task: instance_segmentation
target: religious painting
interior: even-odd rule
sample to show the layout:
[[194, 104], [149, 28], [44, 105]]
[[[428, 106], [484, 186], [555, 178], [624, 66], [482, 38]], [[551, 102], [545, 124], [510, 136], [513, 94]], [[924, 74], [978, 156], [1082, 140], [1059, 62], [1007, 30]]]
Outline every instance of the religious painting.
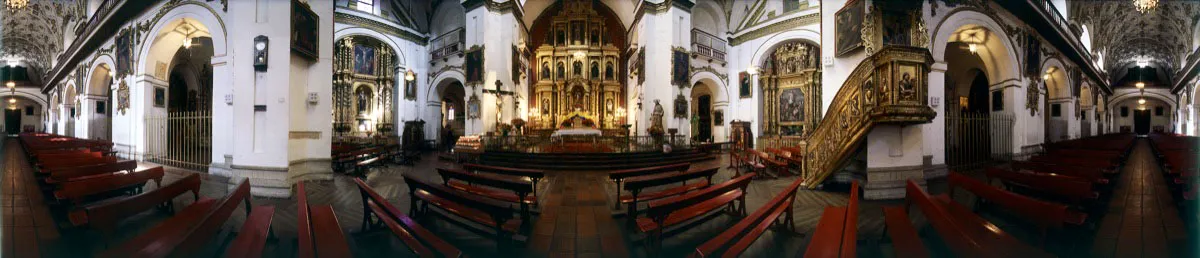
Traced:
[[786, 123], [791, 122], [800, 122], [804, 120], [805, 114], [804, 105], [805, 101], [805, 97], [800, 88], [781, 89], [779, 102], [780, 122]]
[[414, 80], [412, 81], [406, 81], [405, 86], [405, 98], [410, 100], [414, 100], [416, 99], [417, 91], [416, 81]]
[[374, 47], [358, 44], [354, 45], [354, 72], [358, 74], [374, 75], [376, 62], [376, 50]]
[[898, 86], [899, 100], [906, 101], [910, 101], [917, 100], [919, 81], [921, 79], [917, 73], [917, 67], [908, 65], [899, 65], [897, 67], [896, 78]]
[[315, 60], [318, 56], [319, 50], [318, 46], [319, 42], [319, 17], [311, 9], [307, 3], [303, 3], [298, 0], [292, 0], [291, 3], [292, 8], [291, 13], [291, 47], [292, 51], [299, 53], [301, 56], [306, 57], [311, 60]]
[[739, 94], [740, 98], [750, 98], [752, 95], [752, 88], [751, 75], [747, 72], [740, 72], [739, 75]]
[[31, 105], [26, 105], [24, 111], [25, 109], [25, 115], [28, 116], [32, 116], [35, 114], [35, 110], [37, 110]]
[[1024, 48], [1025, 50], [1025, 75], [1029, 77], [1033, 77], [1037, 78], [1041, 72], [1041, 48], [1040, 46], [1041, 42], [1037, 37], [1033, 36], [1026, 32]]
[[511, 62], [511, 78], [514, 82], [518, 82], [525, 70], [524, 66], [521, 61], [522, 57], [521, 52], [514, 44], [511, 48], [512, 55]]
[[672, 66], [673, 64], [672, 73], [672, 84], [681, 87], [689, 86], [688, 80], [690, 76], [690, 57], [686, 50], [679, 48], [673, 50]]
[[638, 71], [638, 84], [644, 84], [644, 82], [646, 77], [645, 72], [645, 49], [643, 46], [639, 51], [637, 59], [635, 63], [635, 67], [637, 67]]
[[674, 101], [674, 113], [673, 117], [678, 118], [687, 118], [688, 112], [688, 103], [687, 98], [680, 94], [679, 94]]
[[713, 125], [716, 126], [722, 126], [723, 124], [723, 111], [721, 110], [714, 110], [712, 114], [713, 116]]
[[132, 74], [132, 66], [133, 58], [132, 54], [133, 40], [132, 30], [128, 29], [122, 29], [115, 38], [116, 69], [115, 73], [118, 78], [127, 75]]
[[481, 116], [480, 111], [480, 101], [478, 96], [473, 94], [469, 99], [467, 105], [468, 112], [467, 115], [469, 119], [477, 119]]
[[853, 0], [836, 13], [836, 41], [835, 43], [837, 56], [842, 56], [863, 47], [863, 43], [861, 31], [865, 12], [865, 0]]
[[897, 45], [906, 46], [911, 45], [910, 39], [911, 39], [910, 33], [913, 20], [907, 12], [901, 10], [889, 9], [882, 9], [881, 12], [883, 22], [880, 24], [882, 28], [882, 39], [884, 45]]
[[465, 55], [465, 59], [464, 63], [465, 67], [466, 85], [482, 83], [484, 76], [483, 66], [484, 62], [483, 47], [473, 46]]
[[166, 101], [166, 92], [165, 88], [158, 87], [154, 87], [154, 103], [153, 103], [155, 107], [165, 107]]
[[129, 88], [125, 81], [121, 80], [119, 83], [116, 100], [117, 100], [117, 108], [123, 116], [126, 111], [130, 106], [130, 95]]
[[98, 114], [105, 114], [106, 112], [106, 102], [102, 101], [97, 101], [95, 107], [95, 113]]

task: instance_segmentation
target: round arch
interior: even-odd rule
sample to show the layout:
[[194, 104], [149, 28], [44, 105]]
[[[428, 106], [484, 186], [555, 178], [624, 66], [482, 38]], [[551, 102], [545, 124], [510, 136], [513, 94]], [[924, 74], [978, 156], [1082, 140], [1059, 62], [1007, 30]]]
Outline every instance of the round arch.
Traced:
[[1046, 87], [1048, 99], [1068, 98], [1073, 96], [1077, 93], [1071, 92], [1071, 79], [1067, 75], [1064, 64], [1057, 58], [1049, 58], [1044, 61], [1040, 70], [1041, 71], [1040, 75]]
[[398, 43], [393, 40], [392, 38], [373, 30], [360, 27], [349, 27], [347, 28], [343, 28], [335, 31], [334, 42], [341, 40], [346, 37], [355, 36], [371, 37], [389, 46], [398, 57], [397, 67], [405, 66], [408, 62], [407, 57]]
[[[216, 12], [208, 6], [198, 2], [186, 2], [170, 9], [161, 19], [156, 21], [146, 38], [141, 44], [138, 51], [138, 58], [142, 61], [135, 64], [137, 70], [143, 74], [147, 74], [152, 66], [151, 60], [158, 60], [158, 56], [153, 54], [153, 49], [157, 42], [161, 38], [162, 30], [179, 21], [185, 19], [189, 19], [198, 23], [205, 28], [212, 39], [213, 57], [227, 56], [227, 31], [223, 21]], [[171, 50], [176, 50], [172, 46]], [[168, 55], [173, 56], [173, 52]]]
[[[115, 71], [115, 62], [111, 55], [106, 54], [102, 54], [93, 59], [92, 64], [91, 71], [96, 71], [98, 67], [105, 67], [110, 71]], [[87, 81], [89, 82], [87, 94], [92, 95], [98, 95], [98, 93], [93, 91], [93, 86], [89, 83], [92, 83], [92, 79]], [[109, 87], [104, 94], [107, 95], [112, 89], [112, 85], [108, 85]]]
[[1150, 99], [1155, 99], [1167, 104], [1170, 109], [1175, 109], [1178, 103], [1174, 101], [1174, 97], [1162, 94], [1157, 92], [1152, 92], [1148, 91], [1143, 94], [1139, 92], [1130, 92], [1113, 96], [1108, 103], [1110, 109], [1123, 102], [1128, 100], [1140, 98], [1144, 97]]
[[992, 17], [974, 10], [961, 8], [952, 11], [936, 26], [933, 33], [934, 37], [931, 46], [931, 52], [936, 62], [941, 63], [946, 63], [945, 53], [951, 38], [959, 29], [972, 26], [982, 27], [992, 34], [1003, 47], [998, 48], [1003, 51], [993, 52], [991, 56], [1000, 60], [993, 60], [993, 64], [997, 64], [1001, 61], [1006, 61], [1008, 68], [992, 68], [987, 77], [992, 81], [1001, 82], [1019, 78], [1019, 63], [1016, 56], [1017, 51], [1006, 32]]
[[815, 31], [804, 29], [794, 29], [776, 34], [768, 38], [754, 53], [751, 60], [750, 65], [757, 66], [763, 63], [766, 56], [773, 52], [773, 50], [779, 46], [784, 42], [794, 40], [800, 40], [818, 47], [822, 47], [820, 43], [820, 34]]
[[728, 87], [725, 82], [711, 72], [705, 71], [693, 75], [688, 85], [696, 85], [701, 84], [707, 86], [708, 93], [712, 94], [713, 100], [713, 105], [724, 104], [729, 102], [728, 97]]
[[461, 71], [455, 70], [447, 70], [438, 73], [427, 87], [426, 94], [426, 101], [440, 101], [441, 93], [448, 84], [452, 81], [449, 80], [456, 80], [461, 83], [466, 83], [465, 76]]

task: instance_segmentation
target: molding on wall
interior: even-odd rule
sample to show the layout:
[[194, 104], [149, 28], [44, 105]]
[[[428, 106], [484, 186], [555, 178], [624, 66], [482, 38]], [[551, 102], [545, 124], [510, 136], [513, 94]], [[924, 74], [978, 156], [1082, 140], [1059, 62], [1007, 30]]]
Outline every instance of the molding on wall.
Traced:
[[427, 46], [430, 37], [423, 35], [418, 35], [395, 26], [374, 20], [350, 14], [338, 12], [334, 12], [334, 22], [337, 23], [348, 24], [366, 28], [372, 30], [385, 34], [395, 36], [415, 43], [422, 46]]
[[863, 198], [867, 200], [896, 199], [905, 197], [905, 189], [906, 181], [910, 179], [916, 180], [919, 185], [924, 186], [926, 183], [925, 173], [927, 166], [923, 165], [907, 166], [887, 167], [867, 168], [867, 179], [865, 184], [863, 184]]
[[736, 46], [746, 42], [772, 34], [788, 30], [795, 29], [802, 26], [818, 23], [820, 20], [820, 12], [795, 17], [781, 21], [756, 29], [750, 31], [733, 38], [729, 40], [731, 46]]

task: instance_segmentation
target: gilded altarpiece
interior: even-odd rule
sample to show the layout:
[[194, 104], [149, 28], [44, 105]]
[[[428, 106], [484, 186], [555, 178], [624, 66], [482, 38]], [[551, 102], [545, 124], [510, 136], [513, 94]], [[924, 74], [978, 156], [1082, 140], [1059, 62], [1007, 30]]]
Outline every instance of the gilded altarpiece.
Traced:
[[567, 127], [578, 127], [582, 125], [573, 121], [586, 120], [583, 124], [588, 124], [597, 129], [619, 129], [622, 123], [617, 115], [620, 108], [624, 107], [625, 93], [620, 78], [621, 51], [609, 38], [608, 29], [621, 30], [621, 28], [608, 28], [602, 16], [592, 9], [590, 1], [567, 1], [560, 12], [552, 18], [545, 42], [535, 49], [536, 81], [532, 86], [532, 105], [537, 111], [530, 114], [531, 128], [535, 130], [552, 130]]
[[819, 124], [821, 117], [821, 92], [819, 59], [820, 49], [815, 45], [799, 41], [785, 42], [777, 48], [763, 66], [763, 72], [760, 76], [763, 94], [763, 137], [781, 136], [791, 138], [795, 137], [804, 138]]
[[396, 56], [389, 47], [372, 38], [352, 36], [339, 39], [335, 45], [333, 92], [333, 130], [337, 135], [358, 134], [371, 134], [379, 132], [389, 132], [394, 130], [393, 99], [396, 71], [391, 68], [395, 66]]

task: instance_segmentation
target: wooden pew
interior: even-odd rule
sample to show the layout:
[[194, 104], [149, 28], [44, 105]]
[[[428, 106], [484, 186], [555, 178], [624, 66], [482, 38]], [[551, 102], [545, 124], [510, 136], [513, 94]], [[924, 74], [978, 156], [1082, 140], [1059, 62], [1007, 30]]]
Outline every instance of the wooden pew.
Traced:
[[175, 197], [191, 191], [193, 203], [184, 209], [184, 214], [201, 213], [208, 210], [216, 202], [212, 199], [199, 197], [199, 191], [201, 180], [198, 174], [191, 174], [180, 180], [151, 191], [132, 196], [114, 198], [73, 208], [68, 214], [68, 219], [73, 226], [86, 226], [98, 230], [106, 240], [120, 221], [151, 208], [156, 208], [169, 211], [175, 206], [171, 203]]
[[913, 258], [930, 257], [930, 253], [923, 243], [917, 231], [909, 217], [905, 206], [885, 206], [883, 209], [885, 221], [885, 231], [893, 246], [895, 257], [902, 258]]
[[928, 223], [936, 232], [939, 237], [951, 250], [958, 257], [980, 257], [999, 258], [1004, 256], [995, 250], [987, 250], [979, 241], [968, 235], [962, 227], [953, 221], [954, 220], [945, 209], [935, 201], [918, 185], [911, 179], [906, 182], [906, 207], [915, 205], [927, 219]]
[[687, 229], [709, 219], [721, 214], [718, 210], [726, 208], [732, 213], [738, 216], [745, 216], [745, 202], [744, 197], [746, 188], [755, 174], [749, 173], [696, 192], [651, 202], [646, 211], [647, 216], [642, 218], [629, 218], [636, 219], [639, 232], [646, 234], [646, 248], [652, 257], [661, 250], [662, 240], [666, 237]]
[[[212, 209], [202, 212], [177, 215], [163, 222], [118, 246], [101, 253], [98, 257], [154, 257], [177, 256], [191, 256], [197, 253], [221, 231], [223, 225], [239, 204], [244, 204], [249, 220], [259, 219], [254, 223], [263, 223], [264, 213], [274, 214], [272, 208], [259, 207], [262, 211], [255, 214], [249, 200], [250, 188], [248, 180], [243, 180], [229, 195], [215, 202]], [[244, 228], [240, 231], [253, 231], [253, 229]]]
[[109, 174], [117, 172], [130, 172], [136, 169], [138, 165], [136, 161], [132, 160], [127, 160], [118, 162], [104, 163], [97, 163], [93, 165], [89, 165], [73, 167], [66, 167], [43, 170], [49, 175], [42, 181], [47, 184], [58, 184], [64, 182], [87, 179], [92, 177]]
[[[467, 171], [475, 173], [485, 173], [517, 177], [531, 182], [534, 190], [532, 194], [535, 198], [537, 195], [538, 184], [545, 176], [545, 170], [532, 169], [514, 168], [467, 163], [462, 166]], [[534, 206], [537, 207], [537, 202], [533, 202]]]
[[463, 252], [434, 234], [403, 213], [392, 205], [383, 197], [377, 193], [366, 183], [359, 178], [355, 178], [364, 206], [364, 214], [362, 226], [364, 232], [384, 225], [397, 237], [401, 239], [414, 254], [421, 257], [461, 257]]
[[690, 163], [678, 163], [676, 164], [630, 169], [610, 171], [609, 174], [609, 179], [616, 184], [616, 193], [614, 205], [614, 209], [621, 209], [621, 201], [620, 203], [623, 182], [626, 178], [672, 172], [686, 172], [690, 167]]
[[788, 162], [780, 159], [773, 158], [770, 154], [754, 150], [751, 151], [757, 156], [759, 162], [765, 166], [767, 170], [772, 170], [778, 175], [788, 174], [792, 174], [789, 170]]
[[298, 236], [299, 246], [298, 257], [302, 258], [321, 257], [351, 257], [352, 253], [331, 205], [308, 205], [306, 194], [303, 182], [297, 182], [298, 208]]
[[844, 257], [851, 258], [856, 257], [857, 225], [859, 186], [857, 181], [853, 181], [850, 192], [850, 198], [847, 206], [826, 206], [813, 234], [805, 252], [805, 256], [816, 257]]
[[[695, 257], [740, 256], [748, 247], [772, 226], [780, 225], [790, 233], [793, 229], [793, 213], [792, 208], [797, 190], [801, 185], [804, 179], [798, 179], [770, 200], [762, 207], [740, 221], [732, 227], [724, 231], [719, 235], [698, 246], [689, 257]], [[782, 214], [782, 221], [779, 220]]]
[[57, 190], [54, 190], [53, 195], [59, 202], [76, 205], [84, 203], [90, 197], [118, 191], [127, 191], [132, 194], [139, 194], [143, 186], [150, 181], [154, 181], [156, 185], [161, 187], [162, 179], [165, 173], [162, 167], [157, 166], [151, 168], [130, 172], [113, 173], [105, 175], [100, 175], [84, 179], [64, 182], [58, 184]]
[[[503, 253], [511, 247], [513, 241], [525, 243], [526, 237], [516, 234], [522, 226], [520, 220], [513, 220], [512, 205], [485, 198], [475, 196], [438, 184], [433, 183], [404, 174], [404, 179], [409, 189], [410, 203], [410, 213], [414, 213], [420, 216], [440, 216], [446, 218], [446, 221], [481, 235], [492, 236], [496, 243], [499, 252]], [[430, 209], [434, 206], [438, 209]]]
[[1089, 210], [1099, 204], [1098, 199], [1100, 195], [1092, 189], [1091, 181], [1079, 178], [1053, 174], [1046, 174], [1028, 173], [1007, 171], [996, 168], [987, 168], [985, 173], [989, 179], [1000, 179], [1009, 191], [1013, 191], [1013, 188], [1019, 188], [1041, 197]]
[[1029, 222], [1038, 228], [1043, 246], [1047, 245], [1049, 231], [1053, 229], [1062, 229], [1065, 224], [1080, 226], [1086, 222], [1087, 214], [1070, 210], [1064, 205], [1045, 202], [1023, 196], [994, 187], [984, 182], [973, 179], [952, 171], [948, 176], [948, 180], [952, 197], [956, 188], [965, 190], [973, 194], [977, 205], [982, 204], [988, 206], [998, 206], [1009, 213]]
[[118, 158], [111, 156], [107, 156], [103, 157], [81, 157], [43, 162], [33, 164], [38, 170], [39, 175], [48, 175], [51, 171], [59, 169], [74, 167], [94, 165], [106, 163], [111, 163], [118, 162]]
[[1054, 257], [1053, 255], [1022, 242], [990, 222], [975, 214], [968, 208], [951, 200], [948, 195], [939, 195], [934, 198], [934, 203], [943, 207], [948, 214], [952, 217], [951, 221], [961, 226], [964, 231], [968, 236], [977, 241], [986, 248], [1003, 255], [1007, 257]]
[[[436, 168], [438, 174], [442, 177], [444, 185], [454, 189], [495, 200], [508, 203], [514, 203], [519, 206], [518, 212], [523, 227], [529, 227], [532, 219], [530, 204], [537, 202], [536, 198], [529, 195], [534, 189], [531, 182], [516, 181], [506, 178], [497, 177], [486, 174], [473, 174], [460, 169], [446, 168]], [[526, 228], [522, 228], [522, 232], [528, 232]]]
[[[619, 197], [619, 202], [627, 204], [627, 217], [629, 218], [637, 218], [638, 203], [643, 202], [647, 202], [684, 194], [694, 191], [703, 189], [711, 185], [712, 178], [718, 171], [720, 167], [713, 167], [711, 168], [681, 173], [671, 173], [647, 175], [629, 178], [625, 182], [626, 188], [631, 194]], [[671, 185], [677, 183], [681, 185], [653, 192], [641, 194], [647, 188]], [[633, 219], [627, 220], [627, 226], [632, 229], [635, 225]], [[706, 180], [688, 184], [687, 181], [699, 179], [703, 178]]]

